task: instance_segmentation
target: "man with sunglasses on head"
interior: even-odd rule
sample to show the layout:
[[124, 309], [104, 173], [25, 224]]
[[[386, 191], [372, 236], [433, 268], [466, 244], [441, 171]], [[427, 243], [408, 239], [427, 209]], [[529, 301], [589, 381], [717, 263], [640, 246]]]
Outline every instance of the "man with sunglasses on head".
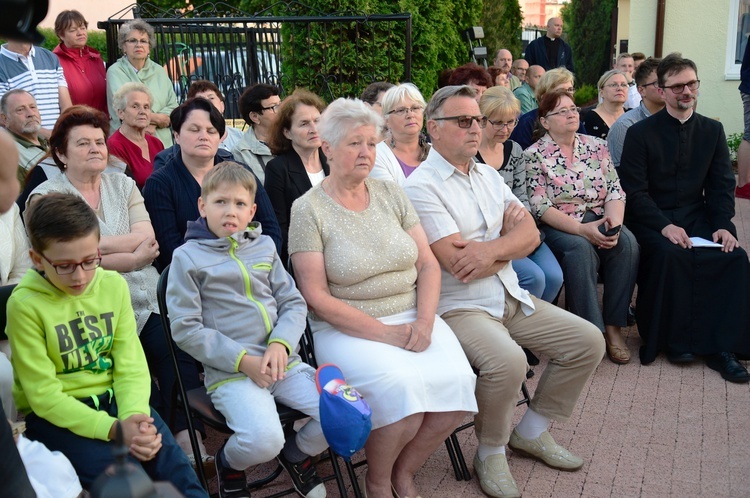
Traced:
[[[506, 444], [519, 454], [535, 458], [553, 468], [571, 471], [581, 468], [583, 460], [556, 443], [547, 431], [552, 420], [563, 421], [569, 418], [583, 387], [604, 355], [604, 341], [598, 328], [585, 320], [536, 298], [520, 288], [510, 260], [526, 257], [540, 244], [540, 236], [532, 217], [493, 168], [474, 161], [481, 139], [481, 129], [487, 125], [487, 117], [481, 115], [473, 89], [467, 86], [449, 86], [436, 91], [425, 111], [427, 130], [432, 139], [432, 147], [427, 158], [405, 182], [404, 188], [418, 213], [432, 249], [441, 266], [442, 274], [438, 312], [454, 331], [470, 362], [478, 372], [476, 392], [479, 412], [475, 419], [479, 446], [473, 463], [483, 492], [494, 497], [521, 496], [505, 458]], [[522, 421], [511, 431], [513, 413], [528, 366], [522, 347], [547, 355], [550, 360]]]
[[[665, 109], [631, 126], [625, 138], [619, 172], [622, 186], [628, 195], [624, 222], [635, 235], [641, 247], [636, 315], [643, 344], [640, 351], [641, 363], [652, 363], [659, 353], [665, 353], [669, 361], [679, 364], [690, 363], [702, 356], [708, 367], [717, 371], [728, 381], [742, 383], [750, 382], [750, 374], [736, 356], [750, 356], [750, 265], [747, 254], [738, 244], [733, 218], [735, 213], [735, 182], [724, 132], [720, 122], [697, 114], [694, 108], [700, 84], [695, 63], [674, 52], [663, 59], [657, 69], [659, 92], [665, 102]], [[705, 247], [696, 237], [715, 243], [715, 247]]]
[[611, 157], [616, 169], [619, 167], [626, 133], [632, 125], [648, 117], [664, 108], [664, 100], [659, 92], [658, 86], [657, 67], [662, 59], [649, 58], [644, 61], [634, 73], [634, 80], [641, 97], [641, 101], [639, 105], [623, 114], [612, 126], [607, 136], [607, 141]]

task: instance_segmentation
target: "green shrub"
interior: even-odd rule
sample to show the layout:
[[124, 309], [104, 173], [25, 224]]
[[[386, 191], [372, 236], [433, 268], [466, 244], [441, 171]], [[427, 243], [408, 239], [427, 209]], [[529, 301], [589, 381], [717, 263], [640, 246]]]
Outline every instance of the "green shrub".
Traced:
[[[92, 47], [100, 52], [104, 61], [107, 62], [107, 50], [106, 33], [101, 30], [89, 30], [88, 37], [88, 46]], [[45, 37], [45, 39], [41, 46], [51, 51], [58, 45], [60, 41], [52, 28], [38, 28], [39, 32]]]
[[510, 50], [515, 59], [520, 58], [522, 50], [521, 36], [523, 17], [518, 0], [483, 0], [483, 10], [481, 22], [485, 35], [484, 43], [488, 48], [488, 64], [492, 65], [495, 54], [498, 50], [504, 48]]
[[589, 105], [593, 102], [596, 102], [598, 98], [598, 94], [597, 87], [593, 85], [585, 84], [578, 88], [575, 92], [574, 96], [574, 100], [576, 105], [581, 107]]
[[[320, 25], [314, 24], [303, 27], [287, 23], [282, 26], [282, 45], [283, 75], [297, 86], [306, 86], [326, 99], [330, 98], [326, 85], [335, 96], [358, 96], [364, 87], [373, 80], [384, 79], [397, 83], [403, 80], [403, 58], [404, 36], [403, 31], [391, 32], [383, 25], [360, 26], [359, 32], [353, 25], [334, 30], [329, 27], [327, 31]], [[404, 13], [412, 13], [412, 81], [428, 99], [437, 87], [437, 78], [440, 71], [469, 62], [469, 46], [462, 34], [468, 27], [478, 25], [482, 14], [482, 0], [307, 0], [303, 3], [311, 8], [294, 15], [327, 14], [346, 12], [366, 15]], [[237, 7], [249, 13], [259, 13], [269, 4], [262, 0], [241, 0]], [[282, 2], [271, 5], [262, 15], [291, 15], [289, 4]], [[340, 71], [335, 81], [323, 81], [323, 75]], [[383, 50], [387, 46], [391, 47], [392, 60], [388, 60]], [[374, 39], [365, 39], [375, 30]]]
[[743, 133], [733, 133], [727, 136], [727, 143], [729, 150], [731, 162], [737, 162], [737, 152], [743, 137]]
[[580, 84], [596, 84], [601, 75], [611, 67], [610, 53], [612, 13], [617, 4], [617, 0], [571, 0], [561, 10], [567, 36], [567, 40], [570, 44], [573, 52], [576, 82]]

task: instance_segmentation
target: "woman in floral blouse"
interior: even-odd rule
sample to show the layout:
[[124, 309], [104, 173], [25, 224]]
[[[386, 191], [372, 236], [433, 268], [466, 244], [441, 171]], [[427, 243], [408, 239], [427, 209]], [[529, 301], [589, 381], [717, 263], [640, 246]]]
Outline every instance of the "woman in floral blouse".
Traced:
[[[559, 260], [564, 275], [566, 303], [571, 311], [597, 325], [605, 335], [608, 356], [613, 362], [623, 364], [630, 361], [630, 354], [620, 329], [626, 325], [628, 309], [634, 287], [639, 258], [638, 246], [632, 233], [622, 225], [624, 213], [625, 198], [604, 140], [576, 133], [579, 126], [579, 110], [567, 93], [556, 91], [545, 94], [539, 107], [539, 126], [547, 133], [525, 151], [528, 193], [532, 214], [542, 223], [540, 228], [546, 235], [545, 241]], [[597, 294], [598, 273], [604, 283], [603, 312], [599, 310]]]

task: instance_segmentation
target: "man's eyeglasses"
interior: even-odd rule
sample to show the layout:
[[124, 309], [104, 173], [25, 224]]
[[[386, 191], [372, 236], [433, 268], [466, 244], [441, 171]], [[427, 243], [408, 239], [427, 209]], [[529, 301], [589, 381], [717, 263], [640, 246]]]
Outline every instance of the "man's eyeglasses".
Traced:
[[644, 85], [640, 85], [641, 87], [646, 88], [650, 86], [652, 86], [656, 87], [658, 84], [658, 80], [654, 80], [653, 82], [642, 84]]
[[275, 113], [276, 113], [278, 108], [280, 105], [280, 103], [274, 105], [266, 107], [261, 107], [261, 114], [263, 111], [267, 111], [269, 110]]
[[471, 127], [474, 120], [476, 120], [480, 128], [485, 128], [488, 122], [488, 118], [485, 116], [449, 116], [451, 117], [432, 118], [436, 121], [449, 120], [457, 121], [456, 122], [459, 128], [467, 129]]
[[670, 89], [673, 94], [678, 94], [683, 93], [685, 86], [691, 91], [697, 90], [700, 86], [700, 80], [694, 80], [687, 83], [681, 84], [677, 84], [669, 86], [662, 86], [663, 89]]
[[141, 39], [141, 40], [133, 38], [134, 39], [128, 39], [127, 38], [126, 43], [133, 45], [150, 45], [150, 41], [148, 39], [144, 40]]
[[394, 114], [400, 116], [398, 117], [403, 117], [410, 113], [417, 115], [421, 114], [424, 109], [420, 106], [414, 106], [410, 107], [403, 107], [392, 110], [387, 113], [390, 114]]
[[510, 129], [515, 127], [518, 123], [518, 119], [511, 120], [506, 122], [500, 121], [493, 121], [488, 119], [487, 122], [490, 123], [495, 130]]
[[66, 275], [74, 273], [79, 265], [85, 271], [92, 271], [99, 267], [102, 259], [100, 251], [98, 251], [98, 257], [86, 260], [76, 263], [54, 263], [41, 253], [39, 253], [55, 270], [58, 275]]
[[580, 107], [571, 107], [569, 108], [563, 108], [557, 111], [548, 113], [546, 116], [547, 118], [551, 116], [559, 115], [565, 118], [572, 114], [579, 114], [581, 109]]

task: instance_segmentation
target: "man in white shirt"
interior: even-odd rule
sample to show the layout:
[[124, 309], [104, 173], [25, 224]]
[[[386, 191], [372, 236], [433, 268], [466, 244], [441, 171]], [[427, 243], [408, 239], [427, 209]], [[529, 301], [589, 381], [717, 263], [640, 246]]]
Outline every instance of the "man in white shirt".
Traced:
[[62, 68], [56, 55], [44, 48], [34, 46], [30, 43], [15, 41], [10, 41], [0, 46], [0, 96], [11, 89], [17, 88], [24, 89], [33, 95], [37, 102], [42, 119], [42, 127], [39, 134], [48, 140], [55, 123], [61, 112], [72, 105], [70, 96]]
[[629, 84], [628, 97], [624, 105], [625, 109], [631, 109], [635, 108], [640, 104], [641, 98], [640, 94], [633, 76], [635, 69], [634, 60], [631, 54], [627, 53], [621, 53], [617, 58], [613, 69], [618, 69], [624, 73]]
[[[474, 90], [467, 86], [447, 86], [435, 92], [425, 111], [428, 132], [432, 139], [432, 147], [427, 158], [405, 182], [404, 189], [414, 205], [442, 270], [441, 293], [438, 311], [455, 332], [472, 366], [479, 371], [476, 390], [479, 412], [475, 419], [479, 446], [473, 463], [483, 491], [493, 497], [520, 496], [505, 457], [505, 444], [518, 453], [536, 458], [551, 467], [570, 471], [579, 469], [584, 461], [555, 442], [547, 430], [552, 420], [564, 421], [570, 417], [581, 391], [604, 355], [604, 339], [597, 327], [583, 319], [535, 298], [520, 288], [510, 260], [526, 257], [540, 242], [539, 233], [532, 218], [493, 168], [473, 161], [481, 139], [481, 129], [487, 122], [479, 111]], [[511, 433], [513, 410], [528, 367], [522, 346], [549, 356], [551, 360], [542, 377], [524, 417]]]

